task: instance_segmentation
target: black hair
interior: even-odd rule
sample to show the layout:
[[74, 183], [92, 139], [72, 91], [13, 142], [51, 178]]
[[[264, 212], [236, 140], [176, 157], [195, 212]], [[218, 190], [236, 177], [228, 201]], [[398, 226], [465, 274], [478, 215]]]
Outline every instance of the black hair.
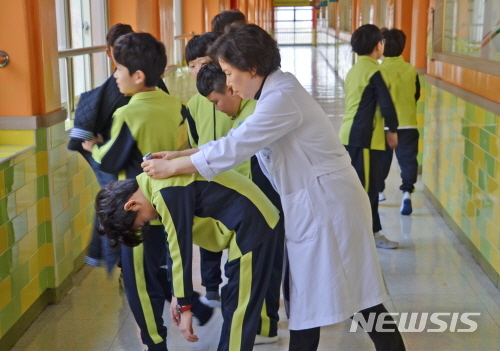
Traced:
[[106, 40], [108, 48], [109, 49], [114, 46], [115, 42], [119, 39], [118, 38], [122, 36], [130, 33], [134, 33], [134, 32], [131, 26], [127, 24], [118, 23], [118, 24], [113, 25], [109, 30], [106, 37]]
[[208, 50], [210, 46], [214, 43], [217, 37], [217, 34], [212, 32], [208, 32], [200, 35], [195, 35], [192, 39], [187, 42], [185, 49], [185, 58], [188, 63], [199, 58], [207, 56]]
[[98, 226], [97, 230], [100, 235], [107, 235], [111, 246], [115, 246], [120, 243], [131, 247], [139, 245], [143, 241], [149, 226], [145, 226], [138, 230], [131, 229], [137, 217], [137, 212], [124, 210], [124, 205], [133, 194], [138, 190], [139, 186], [136, 179], [128, 179], [119, 181], [112, 182], [104, 186], [98, 193], [96, 197], [95, 204], [96, 214], [98, 222]]
[[368, 55], [372, 53], [379, 42], [380, 42], [384, 39], [381, 30], [376, 26], [372, 24], [366, 24], [361, 26], [353, 32], [350, 43], [352, 47], [352, 51], [359, 55]]
[[209, 55], [215, 63], [221, 60], [244, 72], [249, 72], [256, 68], [256, 75], [265, 77], [278, 69], [281, 65], [281, 59], [279, 49], [276, 41], [262, 28], [254, 24], [234, 24], [225, 28], [225, 33], [218, 38], [209, 50]]
[[215, 16], [214, 17], [211, 22], [212, 32], [218, 32], [222, 33], [227, 25], [230, 25], [238, 22], [242, 23], [246, 23], [246, 17], [241, 11], [237, 9], [232, 9], [234, 10], [229, 10], [223, 11]]
[[389, 57], [397, 57], [401, 55], [405, 47], [406, 41], [406, 36], [402, 30], [396, 29], [395, 28], [383, 32], [383, 35], [386, 41], [384, 51], [384, 56]]
[[167, 65], [167, 60], [165, 46], [148, 33], [130, 33], [119, 38], [115, 44], [113, 53], [116, 62], [121, 65], [125, 66], [129, 71], [130, 75], [140, 70], [146, 75], [145, 83], [145, 87], [152, 87], [156, 86]]
[[199, 93], [206, 97], [214, 91], [218, 93], [225, 94], [227, 89], [226, 80], [226, 75], [222, 70], [220, 66], [212, 62], [209, 62], [201, 67], [198, 73], [196, 85]]

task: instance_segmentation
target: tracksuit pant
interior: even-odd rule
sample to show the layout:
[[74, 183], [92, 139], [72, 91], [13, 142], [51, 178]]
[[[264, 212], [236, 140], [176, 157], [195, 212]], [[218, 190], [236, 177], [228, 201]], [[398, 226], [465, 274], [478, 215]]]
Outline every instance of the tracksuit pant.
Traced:
[[142, 342], [147, 345], [149, 351], [167, 351], [166, 341], [167, 331], [162, 317], [166, 300], [171, 301], [171, 289], [168, 277], [168, 271], [165, 267], [167, 263], [167, 250], [164, 226], [151, 226], [143, 243], [133, 248], [122, 245], [121, 255], [123, 278], [127, 299], [136, 321], [141, 331]]
[[261, 313], [273, 267], [272, 263], [274, 258], [277, 236], [271, 234], [268, 239], [256, 248], [240, 257], [227, 262], [224, 269], [229, 282], [222, 288], [221, 295], [223, 322], [220, 341], [218, 347], [218, 351], [253, 351], [255, 337], [258, 331], [261, 318]]
[[381, 192], [385, 190], [385, 180], [389, 174], [394, 152], [396, 153], [396, 157], [401, 170], [401, 175], [402, 183], [400, 187], [401, 192], [414, 192], [414, 185], [417, 181], [418, 167], [418, 163], [417, 159], [418, 151], [419, 132], [415, 127], [410, 129], [400, 129], [397, 131], [398, 137], [398, 145], [395, 150], [392, 149], [386, 145], [386, 150], [380, 153], [380, 171], [378, 191]]
[[378, 194], [379, 176], [380, 172], [379, 167], [379, 162], [380, 154], [384, 151], [368, 149], [346, 145], [346, 149], [349, 153], [353, 167], [354, 167], [363, 186], [368, 195], [370, 202], [372, 211], [373, 229], [374, 233], [379, 232], [382, 228], [378, 211]]

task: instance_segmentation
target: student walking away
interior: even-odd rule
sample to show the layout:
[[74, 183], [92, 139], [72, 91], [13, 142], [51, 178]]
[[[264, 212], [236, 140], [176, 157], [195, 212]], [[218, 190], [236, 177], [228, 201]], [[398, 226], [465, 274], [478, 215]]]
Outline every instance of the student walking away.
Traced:
[[[320, 335], [320, 327], [341, 322], [358, 312], [375, 314], [375, 321], [386, 310], [382, 303], [386, 296], [371, 227], [371, 210], [369, 201], [352, 165], [349, 156], [320, 105], [312, 98], [293, 75], [280, 70], [280, 56], [276, 41], [263, 28], [251, 24], [229, 28], [212, 46], [211, 55], [226, 74], [228, 86], [243, 99], [256, 99], [257, 103], [254, 113], [240, 126], [225, 137], [199, 147], [199, 151], [187, 158], [165, 159], [166, 153], [154, 153], [155, 159], [142, 163], [143, 170], [153, 179], [168, 178], [178, 174], [198, 172], [209, 180], [256, 154], [262, 170], [280, 196], [285, 218], [285, 242], [290, 265], [288, 274], [290, 301], [290, 350], [308, 351], [317, 349]], [[378, 351], [406, 350], [398, 329], [392, 332], [374, 332], [369, 334]]]
[[[368, 24], [360, 27], [352, 34], [351, 39], [352, 50], [358, 55], [358, 60], [347, 74], [345, 82], [346, 108], [339, 133], [341, 141], [349, 153], [353, 165], [369, 198], [372, 212], [373, 234], [377, 248], [394, 249], [398, 247], [399, 243], [388, 239], [380, 233], [382, 227], [378, 210], [379, 161], [380, 155], [386, 147], [386, 139], [390, 148], [395, 148], [398, 142], [396, 133], [398, 125], [396, 112], [388, 90], [381, 73], [378, 61], [384, 52], [384, 39], [379, 28], [374, 25]], [[384, 125], [389, 129], [384, 134]]]
[[418, 173], [418, 160], [417, 162], [419, 134], [417, 127], [416, 110], [416, 103], [420, 96], [420, 84], [417, 70], [401, 56], [405, 47], [406, 39], [404, 32], [398, 29], [391, 29], [383, 32], [385, 41], [384, 54], [384, 59], [381, 65], [381, 72], [386, 82], [397, 113], [399, 124], [397, 132], [398, 138], [398, 146], [394, 149], [387, 147], [381, 154], [379, 185], [379, 201], [384, 200], [385, 181], [390, 171], [394, 150], [401, 170], [402, 183], [399, 189], [403, 192], [400, 213], [404, 215], [410, 215], [413, 211], [411, 199], [411, 193], [414, 191]]
[[[91, 140], [95, 136], [101, 135], [104, 142], [109, 140], [113, 113], [119, 108], [128, 104], [130, 97], [122, 95], [117, 87], [115, 78], [112, 74], [102, 85], [81, 95], [75, 114], [74, 125], [70, 132], [70, 139], [68, 145], [69, 150], [77, 151], [85, 158], [92, 168], [101, 187], [110, 182], [117, 180], [117, 174], [109, 173], [102, 171], [99, 165], [92, 157], [91, 153], [82, 148], [82, 142], [86, 140]], [[119, 258], [119, 252], [110, 248], [105, 239], [103, 241], [98, 234], [94, 223], [92, 238], [85, 259], [86, 263], [93, 266], [101, 266], [105, 256], [111, 264], [107, 267], [110, 271], [116, 263], [111, 263], [110, 257]], [[113, 47], [118, 38], [126, 34], [133, 33], [132, 27], [127, 24], [117, 23], [110, 28], [106, 37], [107, 47], [106, 54], [113, 62]], [[162, 79], [158, 80], [158, 87], [168, 93], [168, 91]]]
[[[113, 117], [109, 142], [103, 143], [96, 137], [81, 144], [84, 149], [92, 152], [93, 157], [103, 171], [120, 174], [120, 178], [134, 178], [143, 171], [140, 166], [143, 155], [165, 147], [176, 148], [178, 129], [186, 109], [178, 99], [167, 94], [156, 86], [166, 66], [167, 61], [164, 45], [148, 33], [130, 33], [119, 38], [115, 44], [113, 52], [117, 67], [114, 76], [120, 92], [131, 97], [128, 104], [116, 110]], [[167, 351], [166, 340], [167, 331], [162, 317], [165, 300], [169, 300], [171, 296], [168, 280], [168, 273], [164, 268], [167, 261], [167, 248], [165, 242], [158, 238], [164, 237], [164, 229], [160, 222], [151, 222], [151, 232], [156, 234], [145, 239], [143, 243], [134, 247], [121, 246], [121, 262], [126, 296], [137, 323], [141, 330], [141, 338], [150, 351]], [[200, 303], [192, 306], [200, 309], [193, 311], [202, 323], [207, 322], [213, 310]], [[112, 244], [122, 244], [112, 238]]]
[[[258, 188], [248, 179], [233, 171], [229, 171], [208, 181], [198, 174], [189, 174], [158, 180], [150, 178], [144, 173], [133, 179], [112, 183], [101, 190], [96, 197], [96, 207], [100, 223], [106, 235], [129, 246], [138, 245], [157, 233], [146, 232], [147, 223], [159, 218], [165, 230], [170, 252], [168, 266], [171, 273], [173, 298], [170, 310], [171, 320], [179, 326], [186, 341], [195, 342], [199, 340], [192, 328], [192, 311], [194, 304], [192, 277], [192, 257], [193, 243], [211, 251], [228, 250], [228, 260], [224, 267], [228, 282], [222, 289], [222, 310], [223, 322], [218, 351], [253, 351], [254, 341], [260, 319], [260, 315], [271, 273], [276, 240], [275, 228], [279, 219], [278, 211]], [[165, 233], [159, 238], [165, 241]]]

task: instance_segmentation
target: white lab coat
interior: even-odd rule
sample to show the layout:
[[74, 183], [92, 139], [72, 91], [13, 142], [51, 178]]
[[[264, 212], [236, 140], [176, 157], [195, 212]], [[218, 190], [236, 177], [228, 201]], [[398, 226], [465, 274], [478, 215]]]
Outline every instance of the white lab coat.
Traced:
[[278, 70], [267, 77], [253, 115], [249, 116], [239, 128], [231, 130], [228, 136], [201, 146], [199, 152], [191, 156], [194, 165], [203, 176], [210, 180], [218, 173], [229, 170], [256, 153], [264, 173], [268, 176], [281, 197], [285, 220], [286, 244], [290, 266], [290, 312], [289, 329], [298, 330], [333, 324], [344, 320], [361, 310], [382, 303], [386, 295], [372, 233], [371, 210], [368, 198], [351, 163], [350, 158], [323, 110], [292, 74]]

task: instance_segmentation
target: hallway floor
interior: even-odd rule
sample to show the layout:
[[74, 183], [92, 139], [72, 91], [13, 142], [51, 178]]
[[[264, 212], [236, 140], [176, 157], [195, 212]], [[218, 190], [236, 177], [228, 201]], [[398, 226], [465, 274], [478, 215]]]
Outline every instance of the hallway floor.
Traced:
[[[398, 250], [377, 250], [390, 298], [385, 302], [389, 312], [407, 313], [418, 312], [418, 321], [424, 320], [423, 313], [444, 312], [439, 319], [447, 324], [445, 332], [426, 332], [427, 329], [438, 329], [439, 325], [427, 321], [424, 331], [402, 333], [408, 349], [412, 351], [445, 350], [500, 350], [500, 292], [488, 278], [450, 229], [424, 194], [420, 179], [412, 199], [414, 211], [411, 216], [399, 215], [400, 200], [398, 167], [395, 161], [387, 181], [386, 200], [380, 204], [380, 214], [385, 235], [389, 238], [401, 242]], [[59, 305], [48, 306], [14, 347], [13, 351], [55, 350], [60, 351], [80, 350], [93, 351], [139, 351], [143, 349], [137, 326], [128, 306], [124, 293], [119, 289], [117, 271], [109, 280], [104, 269], [85, 266], [74, 278], [74, 287]], [[320, 52], [310, 47], [285, 47], [281, 49], [283, 70], [293, 72], [310, 93], [320, 102], [336, 128], [340, 125], [344, 108], [343, 82], [334, 74]], [[319, 350], [347, 350], [352, 351], [375, 350], [365, 331], [350, 332], [351, 324], [349, 320], [339, 324], [322, 328]], [[169, 350], [216, 350], [222, 321], [220, 310], [216, 310], [214, 317], [206, 326], [194, 329], [201, 341], [191, 344], [184, 340], [177, 328], [171, 324], [166, 310], [164, 317], [169, 331], [168, 342]], [[255, 346], [256, 351], [283, 351], [288, 349], [289, 334], [287, 321], [282, 307], [278, 344]], [[477, 323], [477, 330], [469, 333], [456, 331], [470, 327], [459, 319], [454, 329], [452, 319], [465, 313], [481, 313], [468, 318]], [[194, 266], [195, 289], [201, 292], [199, 269]]]

